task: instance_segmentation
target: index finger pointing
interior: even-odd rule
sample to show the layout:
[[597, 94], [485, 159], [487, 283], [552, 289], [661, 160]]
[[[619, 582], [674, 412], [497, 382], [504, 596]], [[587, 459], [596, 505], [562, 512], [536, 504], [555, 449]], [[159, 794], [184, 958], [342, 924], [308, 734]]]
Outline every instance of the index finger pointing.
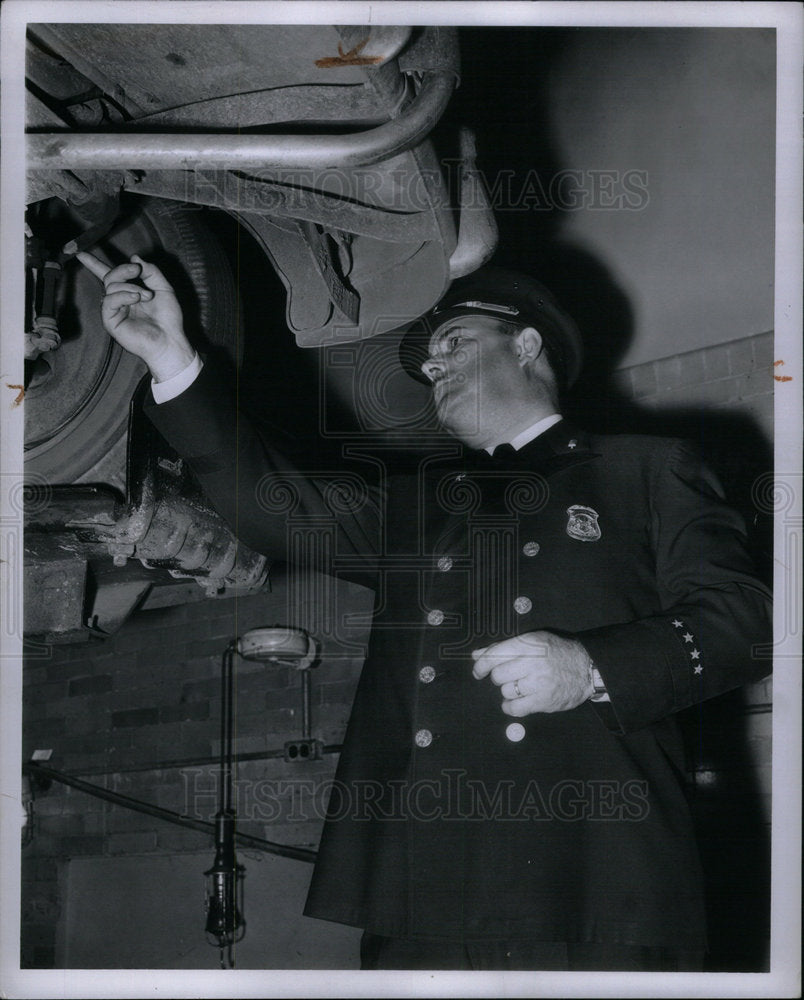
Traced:
[[101, 281], [102, 281], [112, 268], [91, 253], [82, 250], [75, 255], [78, 260]]

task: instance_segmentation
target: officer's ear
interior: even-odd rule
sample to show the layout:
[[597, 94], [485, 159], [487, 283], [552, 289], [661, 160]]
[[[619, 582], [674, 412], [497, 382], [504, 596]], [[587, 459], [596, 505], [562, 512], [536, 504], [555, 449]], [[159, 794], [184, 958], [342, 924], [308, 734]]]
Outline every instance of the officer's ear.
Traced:
[[517, 356], [520, 366], [525, 367], [529, 366], [540, 356], [543, 345], [543, 341], [541, 336], [535, 328], [531, 327], [526, 327], [517, 333], [514, 338], [516, 346]]

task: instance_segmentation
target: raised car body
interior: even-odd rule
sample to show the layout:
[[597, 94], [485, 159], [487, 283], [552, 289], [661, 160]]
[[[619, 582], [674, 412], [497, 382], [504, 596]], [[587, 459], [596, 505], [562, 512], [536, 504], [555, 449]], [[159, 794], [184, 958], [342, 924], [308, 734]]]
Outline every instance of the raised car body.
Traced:
[[[446, 107], [460, 74], [455, 30], [399, 26], [62, 24], [31, 24], [28, 37], [29, 302], [26, 342], [26, 474], [38, 495], [57, 487], [57, 518], [32, 507], [27, 528], [29, 632], [56, 638], [111, 630], [128, 612], [119, 606], [102, 617], [88, 596], [78, 611], [47, 612], [38, 596], [50, 570], [77, 579], [107, 577], [111, 558], [119, 578], [129, 558], [150, 569], [132, 575], [145, 581], [132, 604], [168, 598], [150, 593], [166, 572], [195, 579], [209, 596], [262, 587], [268, 570], [264, 558], [240, 548], [237, 563], [228, 557], [231, 530], [198, 497], [182, 471], [169, 478], [176, 459], [152, 440], [150, 462], [131, 461], [132, 440], [148, 437], [131, 402], [145, 371], [100, 330], [95, 280], [71, 262], [76, 249], [90, 249], [113, 265], [135, 252], [155, 258], [191, 305], [205, 346], [221, 351], [237, 364], [242, 354], [236, 287], [227, 262], [203, 222], [210, 209], [231, 215], [266, 255], [286, 290], [286, 325], [301, 348], [356, 342], [400, 328], [431, 308], [454, 278], [479, 267], [495, 248], [496, 228], [475, 169], [472, 133], [463, 130], [452, 156], [438, 155], [429, 136]], [[178, 524], [204, 537], [178, 549], [170, 540]]]

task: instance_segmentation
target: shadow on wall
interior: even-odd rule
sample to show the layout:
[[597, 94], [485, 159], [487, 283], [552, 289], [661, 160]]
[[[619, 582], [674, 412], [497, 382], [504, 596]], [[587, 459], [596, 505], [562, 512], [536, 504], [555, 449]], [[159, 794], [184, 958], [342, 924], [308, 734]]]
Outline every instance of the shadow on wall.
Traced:
[[612, 376], [633, 343], [636, 320], [631, 302], [605, 261], [567, 239], [564, 234], [570, 213], [563, 209], [558, 182], [566, 167], [558, 150], [556, 123], [552, 119], [550, 77], [574, 51], [577, 32], [562, 28], [486, 28], [461, 28], [462, 80], [440, 129], [449, 130], [468, 122], [478, 131], [479, 167], [486, 180], [501, 235], [493, 263], [531, 273], [551, 289], [576, 320], [584, 339], [587, 360], [581, 378], [566, 402], [566, 413], [580, 424], [603, 433], [644, 433], [692, 439], [721, 478], [728, 497], [745, 517], [762, 572], [769, 580], [772, 552], [769, 517], [763, 524], [751, 494], [756, 479], [773, 468], [773, 444], [750, 416], [735, 410], [694, 407], [657, 409], [640, 406], [618, 388]]

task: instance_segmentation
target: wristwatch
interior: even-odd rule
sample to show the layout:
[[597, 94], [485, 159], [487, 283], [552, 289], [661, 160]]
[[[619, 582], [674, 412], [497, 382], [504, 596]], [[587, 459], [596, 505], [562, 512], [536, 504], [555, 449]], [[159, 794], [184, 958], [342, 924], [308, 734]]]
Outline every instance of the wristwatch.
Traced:
[[590, 658], [590, 677], [593, 688], [593, 692], [589, 699], [594, 702], [597, 701], [609, 700], [608, 693], [602, 678], [593, 661]]

